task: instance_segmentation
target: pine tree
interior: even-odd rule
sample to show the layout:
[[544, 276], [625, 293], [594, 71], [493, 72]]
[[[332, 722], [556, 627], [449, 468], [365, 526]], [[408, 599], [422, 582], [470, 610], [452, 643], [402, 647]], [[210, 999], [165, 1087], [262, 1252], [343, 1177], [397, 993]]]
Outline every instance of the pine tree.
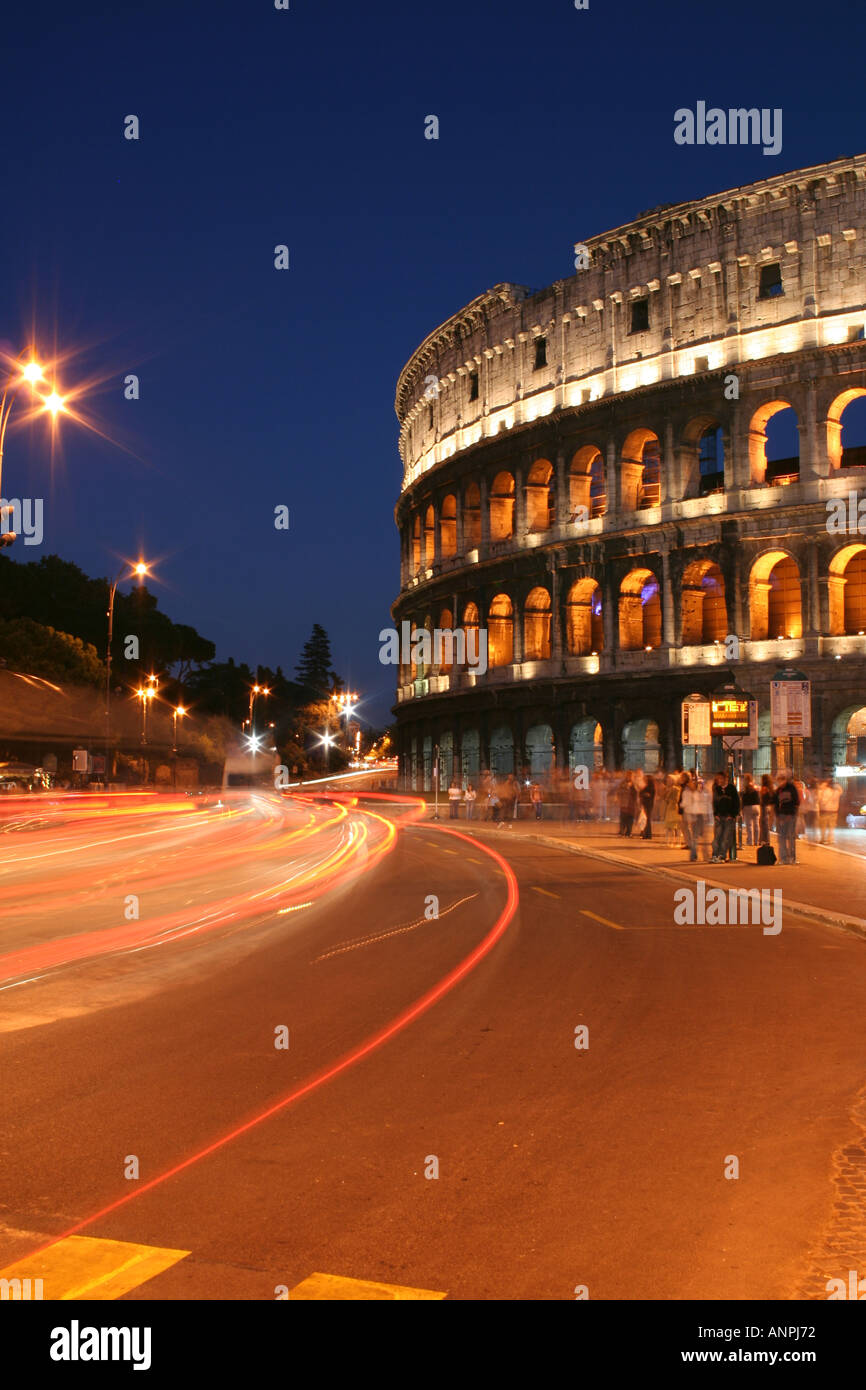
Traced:
[[332, 688], [332, 682], [335, 678], [331, 666], [331, 657], [330, 642], [326, 632], [317, 622], [313, 627], [311, 635], [305, 644], [296, 667], [297, 682], [312, 694], [320, 698], [327, 698]]

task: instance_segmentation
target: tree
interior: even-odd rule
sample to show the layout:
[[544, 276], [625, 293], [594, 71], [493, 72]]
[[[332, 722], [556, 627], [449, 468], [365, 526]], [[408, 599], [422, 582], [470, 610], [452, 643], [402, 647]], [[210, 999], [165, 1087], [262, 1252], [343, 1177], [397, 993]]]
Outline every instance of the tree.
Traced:
[[327, 699], [332, 690], [340, 687], [342, 683], [333, 670], [330, 643], [327, 633], [320, 624], [315, 623], [310, 637], [305, 644], [296, 667], [296, 672], [298, 683], [311, 701]]
[[94, 647], [69, 634], [35, 622], [28, 618], [19, 618], [5, 621], [0, 617], [0, 656], [11, 669], [53, 681], [76, 684], [101, 685], [105, 678], [105, 669]]

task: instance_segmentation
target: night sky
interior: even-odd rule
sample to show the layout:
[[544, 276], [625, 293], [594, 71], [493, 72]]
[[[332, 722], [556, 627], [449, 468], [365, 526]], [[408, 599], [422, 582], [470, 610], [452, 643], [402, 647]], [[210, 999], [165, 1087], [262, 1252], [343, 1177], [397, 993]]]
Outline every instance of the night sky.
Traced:
[[[18, 561], [55, 551], [95, 575], [114, 574], [123, 556], [158, 557], [160, 606], [217, 643], [217, 656], [292, 669], [314, 620], [331, 635], [336, 669], [365, 696], [373, 722], [383, 722], [393, 698], [394, 669], [378, 665], [378, 637], [399, 584], [399, 546], [392, 516], [401, 478], [393, 402], [397, 373], [426, 334], [473, 297], [502, 280], [537, 288], [573, 273], [573, 243], [621, 224], [655, 205], [704, 195], [864, 149], [863, 10], [848, 3], [770, 5], [590, 0], [589, 11], [576, 11], [572, 0], [349, 3], [295, 0], [282, 12], [269, 0], [176, 0], [136, 5], [49, 2], [7, 11], [3, 24], [3, 214], [0, 232], [0, 340], [17, 353], [35, 323], [40, 352], [64, 354], [60, 389], [93, 383], [81, 405], [110, 442], [65, 420], [53, 459], [43, 424], [9, 430], [3, 495], [46, 499], [43, 548], [15, 546]], [[682, 147], [673, 143], [674, 110], [697, 103], [783, 109], [783, 148], [775, 158], [754, 147]], [[290, 530], [275, 531], [272, 512], [279, 503], [290, 508]], [[141, 399], [124, 401], [123, 379], [139, 374]], [[274, 270], [274, 246], [289, 245], [290, 270]], [[423, 138], [428, 114], [440, 117], [439, 141]], [[140, 140], [124, 139], [124, 117], [140, 119]]]

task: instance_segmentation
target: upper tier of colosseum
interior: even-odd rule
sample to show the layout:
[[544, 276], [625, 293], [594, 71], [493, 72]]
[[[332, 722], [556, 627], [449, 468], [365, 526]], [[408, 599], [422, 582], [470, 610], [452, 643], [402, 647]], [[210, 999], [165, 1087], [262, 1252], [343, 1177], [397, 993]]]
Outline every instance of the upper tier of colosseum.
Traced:
[[576, 243], [575, 260], [585, 247], [587, 267], [539, 292], [503, 283], [477, 297], [427, 337], [401, 372], [396, 397], [405, 490], [430, 469], [487, 438], [554, 413], [643, 387], [749, 361], [842, 342], [862, 327], [866, 290], [866, 251], [863, 225], [866, 206], [866, 153], [788, 173], [694, 201], [657, 208], [612, 231]]

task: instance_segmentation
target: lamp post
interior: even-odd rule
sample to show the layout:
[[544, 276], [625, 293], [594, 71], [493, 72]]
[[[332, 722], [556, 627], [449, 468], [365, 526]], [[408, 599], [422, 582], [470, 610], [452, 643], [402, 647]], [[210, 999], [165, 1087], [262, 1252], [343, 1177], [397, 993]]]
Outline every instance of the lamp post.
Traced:
[[140, 560], [128, 573], [126, 565], [119, 572], [110, 589], [109, 604], [107, 612], [108, 624], [106, 659], [105, 737], [106, 785], [107, 790], [112, 770], [110, 745], [111, 733], [111, 677], [114, 605], [118, 586], [123, 578], [137, 577], [142, 580], [148, 573], [148, 565]]
[[187, 712], [184, 706], [179, 705], [172, 711], [173, 731], [173, 747], [172, 751], [173, 765], [173, 785], [176, 790], [177, 784], [177, 724], [178, 718], [183, 718]]
[[[54, 388], [48, 396], [41, 396], [37, 389], [37, 384], [45, 379], [45, 368], [33, 358], [32, 352], [28, 349], [21, 353], [15, 360], [16, 369], [20, 365], [20, 375], [13, 379], [12, 375], [7, 377], [0, 400], [0, 499], [2, 499], [2, 469], [6, 432], [14, 404], [20, 389], [26, 384], [42, 402], [43, 409], [55, 417], [65, 410], [65, 401]], [[14, 533], [8, 533], [0, 538], [0, 545], [11, 545], [15, 538]], [[30, 359], [26, 364], [21, 365], [21, 358], [26, 354]], [[0, 514], [0, 532], [2, 532], [3, 518]]]
[[254, 712], [256, 699], [258, 695], [269, 696], [271, 692], [268, 687], [254, 684], [250, 691], [249, 712], [250, 738], [255, 740]]

